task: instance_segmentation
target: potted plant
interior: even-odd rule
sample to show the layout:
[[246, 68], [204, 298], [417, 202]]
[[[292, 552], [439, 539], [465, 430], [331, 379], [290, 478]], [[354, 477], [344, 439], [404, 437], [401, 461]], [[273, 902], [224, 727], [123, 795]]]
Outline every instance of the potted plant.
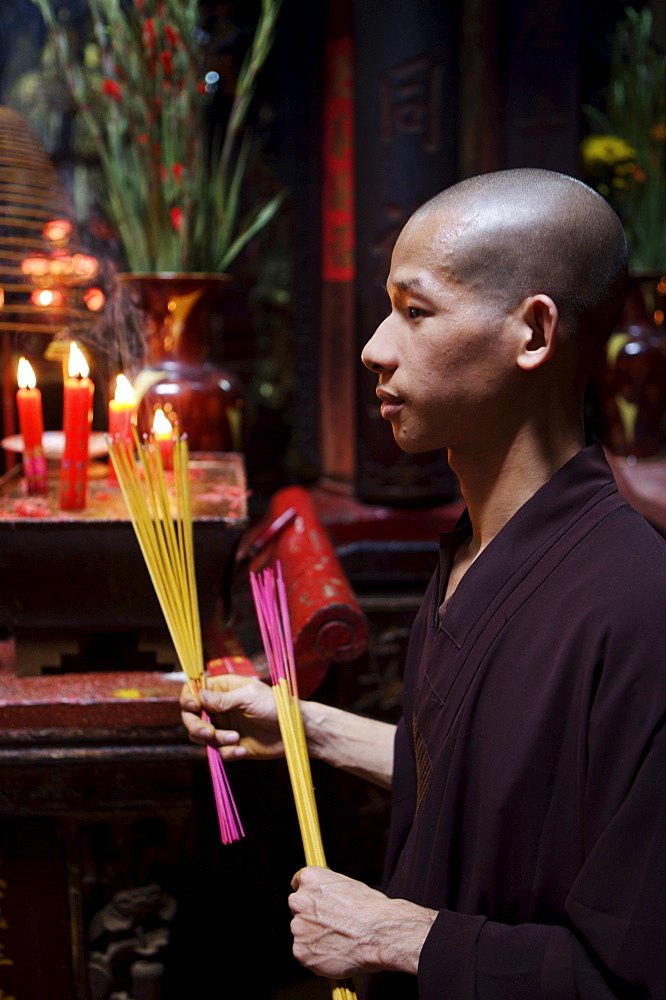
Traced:
[[45, 19], [78, 114], [94, 139], [103, 176], [101, 201], [121, 241], [130, 272], [224, 272], [247, 243], [274, 215], [282, 197], [278, 195], [254, 207], [240, 218], [241, 189], [250, 147], [247, 117], [259, 74], [272, 45], [280, 0], [263, 0], [252, 43], [236, 80], [233, 102], [226, 126], [208, 137], [205, 118], [205, 97], [212, 85], [205, 78], [198, 20], [199, 0], [137, 0], [129, 4], [116, 0], [89, 0], [93, 34], [98, 51], [93, 58], [78, 59], [72, 49], [66, 26], [58, 18], [54, 0], [33, 0]]
[[581, 141], [583, 176], [613, 205], [623, 222], [627, 234], [632, 268], [639, 270], [659, 270], [666, 264], [666, 244], [663, 222], [666, 199], [666, 55], [658, 51], [652, 42], [653, 16], [649, 6], [640, 11], [627, 6], [625, 19], [618, 24], [613, 37], [610, 78], [606, 92], [605, 111], [589, 106], [583, 108], [595, 132]]
[[[248, 112], [259, 75], [273, 43], [280, 0], [263, 0], [250, 47], [236, 77], [229, 114], [224, 127], [208, 128], [205, 102], [216, 81], [204, 68], [198, 0], [89, 0], [93, 41], [78, 58], [54, 0], [33, 0], [43, 15], [77, 113], [95, 143], [101, 168], [100, 203], [119, 239], [128, 270], [119, 280], [129, 287], [147, 316], [146, 364], [171, 375], [170, 405], [193, 438], [193, 447], [238, 447], [238, 411], [243, 405], [238, 380], [227, 374], [232, 391], [228, 399], [204, 400], [206, 382], [220, 396], [219, 373], [192, 383], [195, 369], [201, 369], [201, 334], [228, 268], [250, 240], [273, 218], [283, 197], [281, 192], [242, 211], [243, 184], [251, 145]], [[224, 442], [198, 431], [203, 410], [226, 431]], [[172, 386], [190, 380], [181, 398]], [[182, 411], [198, 408], [200, 412], [187, 419]], [[153, 398], [160, 386], [150, 389]]]
[[666, 340], [663, 327], [666, 298], [666, 235], [663, 222], [666, 209], [666, 56], [652, 44], [653, 17], [649, 6], [639, 11], [627, 6], [624, 19], [616, 26], [612, 47], [611, 66], [604, 111], [589, 106], [584, 109], [595, 131], [581, 142], [582, 175], [612, 204], [623, 222], [629, 247], [630, 276], [624, 317], [608, 344], [598, 381], [604, 441], [616, 454], [641, 458], [655, 455], [662, 447], [664, 415], [666, 411]]

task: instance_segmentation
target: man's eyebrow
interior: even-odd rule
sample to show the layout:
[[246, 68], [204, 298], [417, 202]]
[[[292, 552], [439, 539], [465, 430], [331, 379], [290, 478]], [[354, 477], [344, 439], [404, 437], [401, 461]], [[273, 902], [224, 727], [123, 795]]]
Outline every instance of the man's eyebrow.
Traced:
[[[419, 290], [423, 288], [423, 284], [420, 278], [416, 277], [408, 280], [399, 280], [392, 283], [392, 287], [401, 292], [408, 292], [412, 290]], [[388, 281], [384, 286], [388, 294]]]

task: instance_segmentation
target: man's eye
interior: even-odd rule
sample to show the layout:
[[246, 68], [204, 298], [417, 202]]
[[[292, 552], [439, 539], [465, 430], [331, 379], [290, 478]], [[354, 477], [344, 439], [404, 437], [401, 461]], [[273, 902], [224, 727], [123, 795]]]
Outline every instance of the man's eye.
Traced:
[[407, 311], [409, 319], [416, 319], [420, 318], [425, 315], [424, 310], [414, 307], [407, 307]]

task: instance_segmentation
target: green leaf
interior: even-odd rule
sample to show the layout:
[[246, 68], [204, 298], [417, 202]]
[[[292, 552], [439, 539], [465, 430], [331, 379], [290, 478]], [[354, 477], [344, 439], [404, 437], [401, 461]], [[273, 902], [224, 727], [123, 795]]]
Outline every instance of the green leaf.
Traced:
[[284, 197], [284, 192], [280, 192], [255, 213], [253, 220], [243, 225], [241, 233], [219, 261], [217, 270], [224, 271], [246, 245], [275, 215]]

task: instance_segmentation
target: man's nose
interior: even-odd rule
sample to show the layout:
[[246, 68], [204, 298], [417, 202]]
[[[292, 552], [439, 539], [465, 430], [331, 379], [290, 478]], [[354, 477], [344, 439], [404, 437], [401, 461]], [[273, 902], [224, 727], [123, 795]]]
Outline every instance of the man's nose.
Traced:
[[390, 315], [380, 325], [362, 350], [361, 359], [364, 366], [373, 372], [377, 373], [397, 367], [397, 365], [393, 359], [386, 326]]
[[367, 344], [361, 355], [362, 364], [372, 372], [378, 373], [383, 370], [383, 366], [378, 361], [374, 361], [367, 352]]

